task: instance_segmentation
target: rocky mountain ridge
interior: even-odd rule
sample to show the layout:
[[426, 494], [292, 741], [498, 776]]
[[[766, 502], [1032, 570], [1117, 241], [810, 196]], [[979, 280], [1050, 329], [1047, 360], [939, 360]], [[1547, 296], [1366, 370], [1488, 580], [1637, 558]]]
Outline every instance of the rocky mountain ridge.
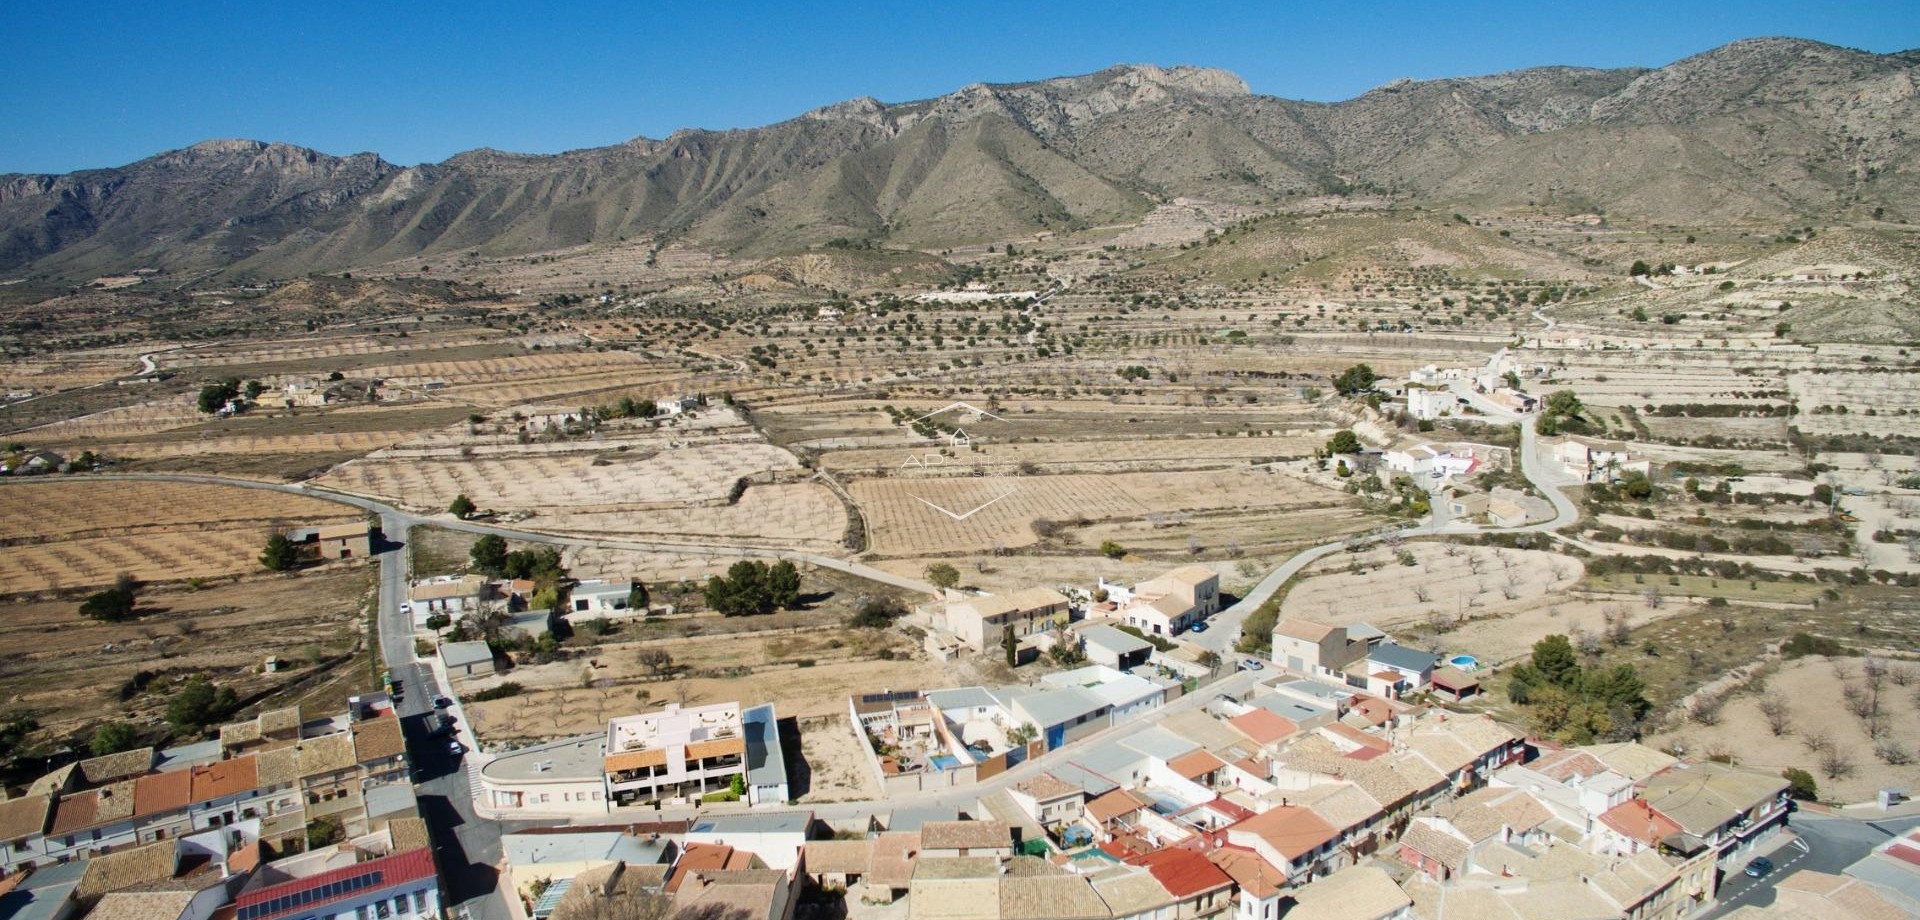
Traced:
[[230, 268], [260, 277], [344, 269], [445, 252], [526, 253], [625, 239], [679, 240], [754, 256], [797, 252], [840, 238], [928, 248], [1132, 221], [1177, 196], [1257, 208], [1354, 188], [1468, 210], [1596, 210], [1672, 223], [1772, 221], [1884, 211], [1903, 217], [1920, 202], [1920, 167], [1907, 126], [1920, 123], [1915, 84], [1920, 52], [1879, 55], [1790, 38], [1741, 41], [1655, 69], [1538, 68], [1485, 76], [1392, 82], [1343, 103], [1311, 103], [1255, 94], [1233, 73], [1201, 67], [1120, 66], [1090, 74], [1015, 84], [974, 84], [938, 98], [895, 104], [859, 97], [760, 128], [698, 131], [546, 156], [478, 149], [432, 164], [401, 168], [367, 152], [341, 158], [290, 145], [244, 140], [212, 140], [120, 167], [54, 176], [0, 176], [0, 271], [77, 277], [137, 268]]

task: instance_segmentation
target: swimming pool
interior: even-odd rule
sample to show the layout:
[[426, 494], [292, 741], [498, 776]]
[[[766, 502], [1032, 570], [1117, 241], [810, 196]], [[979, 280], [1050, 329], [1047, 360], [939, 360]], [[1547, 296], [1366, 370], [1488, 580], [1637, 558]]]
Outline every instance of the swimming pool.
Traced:
[[941, 754], [930, 757], [930, 763], [935, 771], [944, 771], [956, 768], [962, 764], [955, 756], [948, 754]]
[[1457, 655], [1448, 659], [1448, 664], [1462, 671], [1470, 672], [1478, 669], [1479, 665], [1476, 657], [1469, 655]]

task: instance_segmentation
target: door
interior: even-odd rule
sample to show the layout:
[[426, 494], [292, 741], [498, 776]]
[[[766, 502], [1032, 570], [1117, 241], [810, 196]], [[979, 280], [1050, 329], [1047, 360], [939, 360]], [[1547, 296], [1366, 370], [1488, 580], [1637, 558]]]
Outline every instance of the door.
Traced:
[[1066, 726], [1063, 724], [1050, 727], [1047, 731], [1046, 738], [1049, 751], [1064, 747]]

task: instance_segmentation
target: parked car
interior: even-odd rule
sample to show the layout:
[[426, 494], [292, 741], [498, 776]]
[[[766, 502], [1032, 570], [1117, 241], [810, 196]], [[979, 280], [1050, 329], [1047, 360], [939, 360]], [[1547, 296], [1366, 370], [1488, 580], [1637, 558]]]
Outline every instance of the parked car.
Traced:
[[1192, 624], [1189, 629], [1192, 633], [1203, 633], [1207, 631], [1208, 627], [1206, 623], [1203, 621]]
[[448, 753], [455, 757], [458, 757], [464, 754], [466, 750], [461, 742], [457, 740], [453, 740], [448, 743]]
[[1744, 869], [1744, 874], [1753, 878], [1761, 878], [1773, 871], [1774, 865], [1768, 857], [1760, 856], [1754, 858], [1747, 863]]
[[1262, 670], [1264, 666], [1259, 660], [1252, 658], [1245, 658], [1239, 664], [1239, 670], [1254, 671]]
[[453, 706], [453, 701], [449, 698], [441, 696], [433, 698], [432, 705], [438, 709], [444, 709]]

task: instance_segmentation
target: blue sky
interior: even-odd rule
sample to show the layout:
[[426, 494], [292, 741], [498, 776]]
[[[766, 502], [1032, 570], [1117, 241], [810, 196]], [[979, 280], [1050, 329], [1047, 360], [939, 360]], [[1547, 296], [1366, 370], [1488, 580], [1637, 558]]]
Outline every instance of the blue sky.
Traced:
[[338, 154], [372, 150], [401, 165], [437, 160], [476, 146], [545, 153], [668, 134], [680, 127], [731, 128], [763, 124], [860, 94], [897, 102], [941, 94], [973, 81], [1008, 82], [1096, 70], [1115, 63], [1204, 64], [1236, 71], [1259, 93], [1326, 101], [1345, 99], [1392, 79], [1479, 74], [1535, 65], [1656, 66], [1745, 36], [1792, 35], [1885, 53], [1920, 46], [1920, 11], [1913, 0], [1660, 2], [1321, 2], [885, 3], [413, 2], [315, 2], [22, 3], [11, 4], [0, 59], [8, 105], [0, 123], [0, 172], [52, 172], [121, 164], [211, 137], [245, 137], [294, 143]]

